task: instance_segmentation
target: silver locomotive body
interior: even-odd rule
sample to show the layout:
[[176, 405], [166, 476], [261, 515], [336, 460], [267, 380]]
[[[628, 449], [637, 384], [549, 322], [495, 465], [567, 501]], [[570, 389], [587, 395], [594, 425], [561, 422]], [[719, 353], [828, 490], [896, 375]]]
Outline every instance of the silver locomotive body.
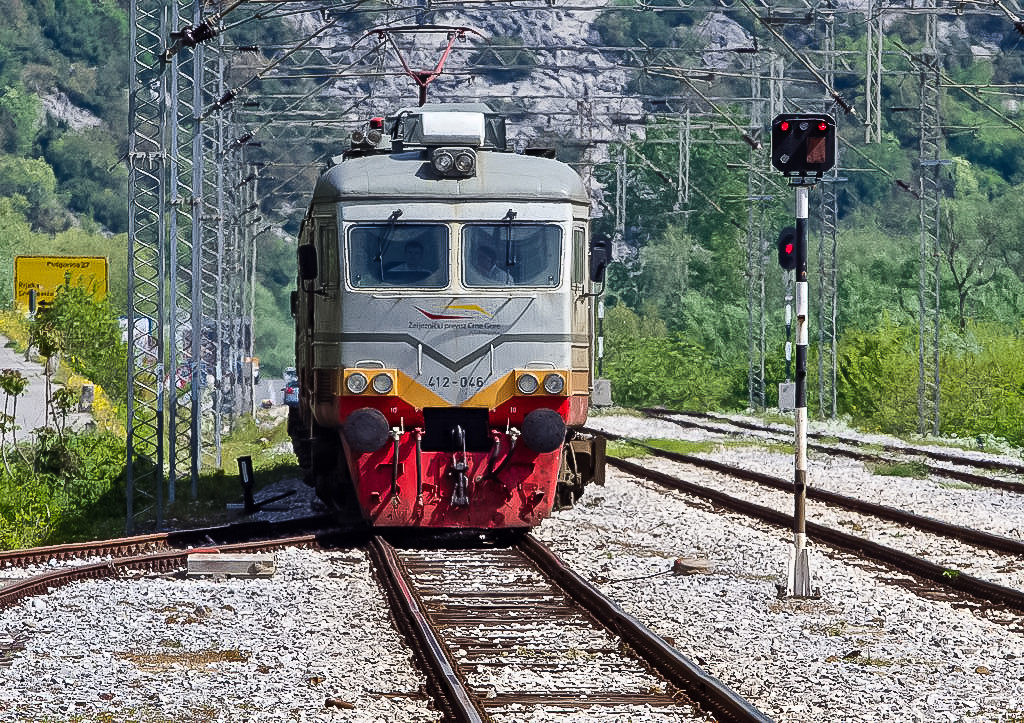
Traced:
[[352, 150], [320, 178], [300, 234], [298, 291], [292, 296], [301, 399], [289, 422], [295, 449], [322, 497], [343, 505], [356, 500], [365, 518], [378, 526], [498, 528], [534, 526], [558, 501], [568, 501], [603, 472], [603, 448], [577, 432], [587, 415], [593, 368], [593, 298], [587, 197], [580, 178], [570, 167], [552, 159], [505, 152], [503, 120], [479, 106], [427, 106], [373, 122], [369, 131], [356, 133]]

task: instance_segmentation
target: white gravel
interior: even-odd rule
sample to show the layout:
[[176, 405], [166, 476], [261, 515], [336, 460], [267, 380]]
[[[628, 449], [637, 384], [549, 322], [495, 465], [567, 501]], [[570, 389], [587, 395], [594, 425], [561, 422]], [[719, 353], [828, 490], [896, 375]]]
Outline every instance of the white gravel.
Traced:
[[[855, 558], [815, 549], [811, 569], [823, 596], [817, 600], [778, 600], [775, 584], [784, 580], [790, 532], [715, 511], [703, 504], [609, 469], [607, 486], [589, 488], [577, 508], [557, 513], [536, 531], [571, 566], [778, 722], [853, 721], [1014, 721], [1024, 717], [1024, 623], [1004, 615], [927, 600], [888, 581], [897, 576]], [[292, 549], [277, 553], [278, 572], [271, 580], [185, 580], [174, 576], [80, 583], [0, 612], [0, 667], [0, 721], [183, 720], [431, 721], [437, 718], [419, 692], [424, 680], [413, 669], [408, 651], [383, 610], [381, 594], [361, 552], [322, 553]], [[877, 502], [909, 507], [924, 515], [984, 518], [986, 530], [1020, 536], [1022, 504], [1010, 493], [912, 479], [874, 477], [854, 463], [811, 458], [810, 482], [853, 495], [868, 489]], [[597, 416], [591, 424], [633, 437], [707, 438], [669, 423], [623, 416]], [[791, 475], [792, 459], [778, 451], [729, 447], [714, 456], [750, 464], [783, 477]], [[257, 515], [266, 520], [318, 513], [306, 488], [292, 479], [258, 495], [293, 486], [301, 493]], [[675, 558], [704, 558], [713, 563], [709, 573], [678, 577], [671, 572]], [[510, 720], [527, 720], [529, 712], [507, 711]], [[944, 540], [939, 555], [961, 555]], [[655, 718], [638, 710], [629, 720], [647, 721]], [[911, 543], [910, 548], [934, 545], [932, 538]], [[895, 536], [870, 524], [871, 534]], [[689, 471], [706, 483], [713, 474]], [[825, 519], [815, 505], [810, 519]], [[11, 578], [26, 571], [2, 571]], [[344, 707], [327, 707], [328, 698]]]
[[[596, 583], [629, 612], [640, 618], [778, 721], [1012, 721], [1024, 715], [1024, 628], [997, 623], [982, 615], [941, 602], [929, 601], [885, 581], [898, 576], [846, 555], [812, 551], [812, 573], [822, 593], [821, 600], [778, 600], [775, 586], [785, 578], [790, 532], [718, 512], [679, 493], [636, 481], [610, 468], [606, 488], [590, 487], [576, 509], [559, 512], [536, 533], [577, 570]], [[698, 438], [698, 434], [664, 422], [648, 422], [632, 416], [592, 418], [591, 425], [633, 437]], [[676, 557], [709, 559], [714, 566], [712, 573], [677, 577], [670, 572]], [[770, 453], [760, 456], [762, 470], [770, 466]]]
[[[399, 634], [393, 629], [364, 555], [359, 551], [322, 553], [292, 548], [277, 553], [277, 572], [273, 578], [223, 581], [149, 577], [139, 580], [83, 582], [28, 601], [0, 614], [0, 652], [6, 641], [19, 640], [25, 651], [15, 652], [10, 668], [0, 671], [0, 720], [9, 721], [106, 720], [184, 721], [436, 721], [419, 690], [423, 683]], [[343, 707], [328, 707], [328, 698]]]
[[[921, 479], [873, 474], [863, 463], [843, 457], [829, 457], [817, 452], [808, 461], [808, 485], [834, 492], [1018, 540], [1024, 531], [1024, 495], [1009, 491], [954, 483], [942, 478]], [[807, 498], [807, 519], [916, 555], [947, 568], [974, 575], [1000, 585], [1024, 589], [1024, 560], [876, 518], [836, 508]], [[793, 494], [694, 467], [650, 457], [643, 460], [644, 465], [786, 513], [793, 509]], [[721, 446], [713, 452], [693, 455], [791, 480], [794, 465], [792, 452], [760, 446], [755, 435], [749, 447]], [[705, 431], [687, 429], [659, 420], [644, 420], [631, 417], [599, 417], [590, 425], [623, 434], [622, 428], [632, 429], [628, 436], [645, 438], [704, 440], [717, 437]]]

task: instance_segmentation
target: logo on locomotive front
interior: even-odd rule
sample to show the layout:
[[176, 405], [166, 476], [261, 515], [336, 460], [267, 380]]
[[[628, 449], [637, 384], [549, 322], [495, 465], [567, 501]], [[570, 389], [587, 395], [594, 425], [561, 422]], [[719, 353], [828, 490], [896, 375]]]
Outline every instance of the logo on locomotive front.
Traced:
[[509, 329], [510, 323], [500, 323], [494, 319], [493, 314], [477, 304], [447, 304], [430, 309], [414, 305], [414, 309], [427, 320], [412, 320], [408, 321], [408, 328], [423, 330], [461, 330], [479, 333], [491, 334]]
[[[453, 304], [448, 304], [439, 312], [430, 312], [418, 306], [414, 306], [414, 308], [429, 319], [435, 320], [448, 319], [468, 319], [475, 318], [475, 315], [482, 315], [489, 318], [493, 315], [478, 305], [474, 304], [463, 305]], [[463, 314], [443, 313], [453, 311], [471, 311], [476, 314]]]

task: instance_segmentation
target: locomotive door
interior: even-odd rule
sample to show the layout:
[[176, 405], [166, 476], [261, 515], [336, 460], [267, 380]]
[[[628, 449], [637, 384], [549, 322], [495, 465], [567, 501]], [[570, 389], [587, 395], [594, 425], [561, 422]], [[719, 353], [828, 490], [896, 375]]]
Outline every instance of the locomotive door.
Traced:
[[334, 218], [313, 218], [309, 235], [302, 242], [314, 244], [317, 261], [317, 276], [313, 281], [301, 283], [296, 312], [296, 352], [301, 394], [309, 395], [310, 407], [316, 406], [314, 398], [317, 382], [315, 370], [331, 366], [331, 360], [325, 357], [323, 340], [338, 328], [338, 291], [339, 267], [337, 241], [337, 225]]
[[572, 295], [571, 348], [572, 376], [570, 388], [571, 394], [589, 396], [591, 383], [591, 371], [593, 367], [593, 320], [591, 310], [591, 298], [588, 294], [589, 288], [587, 229], [585, 225], [574, 225], [572, 249]]
[[318, 293], [313, 294], [313, 323], [314, 337], [312, 351], [314, 369], [335, 368], [341, 363], [337, 351], [337, 344], [328, 343], [329, 339], [335, 339], [340, 327], [340, 314], [339, 293], [340, 271], [337, 224], [335, 218], [314, 218], [314, 227], [318, 264]]

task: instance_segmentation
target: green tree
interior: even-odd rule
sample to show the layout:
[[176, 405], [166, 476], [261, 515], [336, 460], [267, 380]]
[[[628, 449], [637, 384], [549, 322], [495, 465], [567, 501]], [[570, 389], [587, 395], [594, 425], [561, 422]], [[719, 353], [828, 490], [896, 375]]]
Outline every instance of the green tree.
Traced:
[[41, 108], [39, 98], [34, 94], [29, 92], [19, 83], [4, 87], [0, 92], [0, 149], [13, 154], [24, 155], [30, 151], [38, 131]]
[[127, 346], [123, 341], [118, 319], [106, 301], [97, 300], [91, 291], [75, 286], [58, 288], [51, 305], [38, 312], [33, 323], [32, 336], [42, 356], [49, 357], [58, 355], [84, 376], [101, 385], [111, 399], [123, 403], [127, 394]]

